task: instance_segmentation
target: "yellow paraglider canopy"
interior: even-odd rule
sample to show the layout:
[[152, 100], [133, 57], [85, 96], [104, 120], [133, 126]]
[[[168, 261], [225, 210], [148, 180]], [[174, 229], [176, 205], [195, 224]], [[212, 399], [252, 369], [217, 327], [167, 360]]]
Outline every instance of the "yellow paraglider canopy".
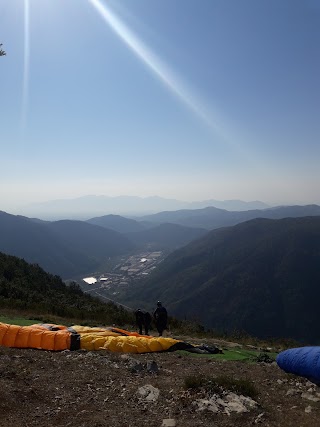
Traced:
[[93, 328], [77, 325], [70, 328], [62, 325], [44, 324], [39, 324], [28, 326], [22, 326], [0, 323], [0, 346], [23, 348], [32, 348], [50, 350], [63, 350], [67, 349], [72, 350], [82, 349], [91, 351], [94, 350], [107, 350], [112, 352], [133, 353], [144, 353], [174, 350], [177, 345], [191, 347], [192, 346], [181, 341], [170, 338], [146, 336], [136, 333], [117, 328]]

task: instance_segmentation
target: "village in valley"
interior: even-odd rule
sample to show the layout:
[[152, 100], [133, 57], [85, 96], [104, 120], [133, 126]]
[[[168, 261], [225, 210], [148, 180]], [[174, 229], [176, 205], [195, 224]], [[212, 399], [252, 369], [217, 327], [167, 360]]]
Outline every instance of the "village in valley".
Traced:
[[109, 268], [108, 271], [95, 272], [89, 277], [85, 277], [80, 280], [77, 280], [84, 292], [93, 296], [97, 296], [101, 299], [108, 300], [117, 300], [117, 295], [124, 293], [138, 281], [145, 279], [157, 266], [164, 258], [166, 254], [162, 251], [147, 251], [125, 257], [121, 257], [116, 264]]

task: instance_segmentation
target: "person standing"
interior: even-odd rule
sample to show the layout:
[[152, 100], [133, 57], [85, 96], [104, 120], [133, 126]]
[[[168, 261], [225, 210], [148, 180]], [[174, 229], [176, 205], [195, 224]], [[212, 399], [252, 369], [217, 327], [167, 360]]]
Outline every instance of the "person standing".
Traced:
[[144, 323], [145, 335], [149, 335], [149, 330], [152, 320], [152, 318], [149, 312], [147, 311], [145, 312], [144, 313]]
[[144, 315], [140, 308], [135, 311], [136, 324], [139, 329], [139, 334], [142, 335], [142, 329], [144, 325]]
[[167, 323], [168, 317], [166, 308], [162, 306], [162, 302], [158, 301], [156, 310], [155, 310], [153, 315], [156, 327], [160, 336], [162, 336], [164, 330], [167, 329]]
[[142, 311], [140, 308], [136, 310], [135, 315], [136, 319], [136, 323], [139, 329], [139, 334], [142, 335], [142, 331], [144, 327], [145, 335], [149, 335], [149, 329], [151, 324], [152, 318], [149, 312]]

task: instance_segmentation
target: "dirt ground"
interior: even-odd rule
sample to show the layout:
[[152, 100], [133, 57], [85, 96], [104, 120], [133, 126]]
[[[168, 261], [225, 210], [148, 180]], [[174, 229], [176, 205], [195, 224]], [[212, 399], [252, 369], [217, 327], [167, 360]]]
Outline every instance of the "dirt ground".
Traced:
[[[315, 427], [320, 425], [320, 402], [317, 394], [320, 390], [305, 379], [285, 374], [274, 364], [222, 361], [217, 361], [211, 358], [198, 358], [178, 352], [137, 355], [125, 355], [113, 354], [101, 351], [96, 352], [74, 351], [53, 352], [31, 349], [23, 350], [0, 347], [0, 426], [25, 427], [31, 426], [48, 427], [88, 426], [93, 427], [112, 426], [142, 426], [157, 427], [163, 425], [163, 419], [171, 419], [171, 425], [191, 427], [198, 426], [296, 426]], [[210, 376], [227, 375], [233, 378], [251, 380], [259, 394], [255, 399], [259, 406], [244, 413], [214, 413], [208, 410], [199, 410], [196, 401], [201, 398], [208, 397], [203, 390], [190, 391], [184, 388], [185, 377], [192, 376]], [[139, 388], [150, 384], [160, 391], [156, 401], [148, 401], [138, 392]], [[146, 368], [147, 362], [155, 361], [159, 369], [159, 373], [150, 373]]]

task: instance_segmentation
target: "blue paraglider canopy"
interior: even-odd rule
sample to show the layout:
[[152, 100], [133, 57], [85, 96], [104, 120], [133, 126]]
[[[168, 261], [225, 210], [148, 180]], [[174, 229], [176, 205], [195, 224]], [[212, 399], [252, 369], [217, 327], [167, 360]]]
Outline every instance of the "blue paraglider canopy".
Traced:
[[285, 372], [295, 374], [304, 377], [318, 385], [320, 385], [320, 346], [312, 346], [308, 347], [305, 347], [289, 349], [282, 352], [277, 356], [276, 361], [279, 367], [285, 371]]

